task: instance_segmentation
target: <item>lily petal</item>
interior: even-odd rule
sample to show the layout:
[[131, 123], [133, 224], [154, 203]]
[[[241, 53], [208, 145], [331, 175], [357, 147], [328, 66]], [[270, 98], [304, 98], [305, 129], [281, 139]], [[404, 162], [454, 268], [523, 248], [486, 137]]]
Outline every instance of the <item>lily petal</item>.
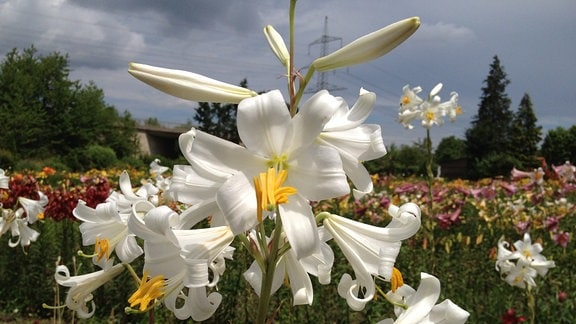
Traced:
[[238, 103], [244, 99], [258, 95], [254, 91], [244, 88], [219, 81], [197, 74], [185, 71], [162, 68], [138, 63], [130, 63], [128, 72], [141, 81], [159, 90], [176, 97], [188, 100], [200, 102]]
[[316, 70], [323, 72], [335, 69], [362, 63], [375, 59], [387, 53], [399, 45], [415, 32], [420, 25], [420, 21], [418, 17], [412, 17], [395, 23], [359, 38], [349, 44], [326, 56], [316, 59], [312, 64]]
[[319, 244], [320, 242], [315, 220], [309, 202], [300, 195], [296, 194], [291, 196], [287, 203], [279, 205], [279, 209], [283, 227], [291, 247], [295, 254], [297, 259], [309, 256], [319, 252]]

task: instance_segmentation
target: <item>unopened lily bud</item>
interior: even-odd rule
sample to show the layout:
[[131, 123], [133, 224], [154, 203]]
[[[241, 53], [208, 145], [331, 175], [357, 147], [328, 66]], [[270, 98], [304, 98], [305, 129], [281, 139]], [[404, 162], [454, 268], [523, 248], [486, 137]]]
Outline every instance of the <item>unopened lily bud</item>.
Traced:
[[268, 41], [270, 47], [276, 56], [285, 67], [288, 67], [290, 58], [290, 55], [288, 50], [282, 37], [271, 25], [267, 25], [264, 29], [264, 33]]
[[420, 25], [420, 19], [417, 17], [412, 17], [395, 23], [359, 38], [329, 55], [322, 57], [316, 59], [312, 64], [315, 69], [322, 72], [363, 63], [377, 58], [387, 53], [399, 45], [416, 31]]
[[163, 68], [137, 63], [130, 63], [128, 72], [141, 81], [159, 90], [176, 97], [188, 100], [200, 102], [238, 103], [244, 99], [258, 95], [254, 91], [238, 86], [233, 85], [190, 72]]

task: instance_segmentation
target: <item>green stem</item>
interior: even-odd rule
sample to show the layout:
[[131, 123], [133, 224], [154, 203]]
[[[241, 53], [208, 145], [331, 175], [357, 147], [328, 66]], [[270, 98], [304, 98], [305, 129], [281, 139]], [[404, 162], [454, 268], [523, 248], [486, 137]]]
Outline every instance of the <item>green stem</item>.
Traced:
[[527, 293], [527, 301], [528, 307], [530, 311], [530, 323], [533, 324], [535, 323], [535, 299], [529, 286], [526, 291]]
[[295, 83], [294, 54], [294, 20], [295, 12], [296, 0], [290, 0], [289, 19], [289, 55], [288, 88], [290, 99], [290, 113], [292, 117], [296, 114], [295, 91]]
[[271, 242], [269, 253], [263, 254], [267, 257], [264, 263], [265, 265], [265, 269], [261, 269], [262, 273], [261, 289], [258, 306], [258, 313], [256, 323], [261, 324], [265, 323], [268, 313], [272, 293], [271, 291], [275, 272], [278, 262], [280, 256], [279, 251], [280, 240], [282, 231], [282, 223], [277, 210], [276, 223]]
[[432, 217], [433, 215], [433, 189], [434, 175], [432, 171], [433, 154], [432, 153], [432, 144], [430, 132], [430, 128], [426, 128], [427, 136], [426, 141], [427, 157], [426, 168], [428, 184], [428, 200], [429, 216]]

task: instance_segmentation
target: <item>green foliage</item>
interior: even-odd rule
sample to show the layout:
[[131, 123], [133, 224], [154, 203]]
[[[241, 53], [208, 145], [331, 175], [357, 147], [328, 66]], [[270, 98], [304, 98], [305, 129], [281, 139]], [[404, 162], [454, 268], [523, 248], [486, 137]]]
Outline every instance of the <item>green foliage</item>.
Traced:
[[65, 157], [81, 148], [91, 145], [99, 145], [109, 147], [115, 151], [118, 157], [133, 155], [137, 150], [135, 122], [127, 111], [121, 116], [113, 106], [105, 104], [103, 91], [91, 83], [83, 85], [78, 81], [69, 81], [68, 57], [55, 53], [44, 56], [38, 55], [34, 46], [20, 52], [15, 49], [9, 52], [0, 66], [0, 121], [0, 138], [3, 148], [11, 152], [16, 159], [44, 159], [51, 156]]
[[14, 168], [16, 160], [13, 153], [10, 151], [6, 149], [0, 148], [0, 164], [1, 168], [5, 169], [10, 167]]
[[544, 139], [541, 149], [542, 156], [544, 157], [549, 164], [559, 165], [564, 163], [565, 161], [569, 161], [574, 164], [576, 161], [576, 125], [567, 130], [561, 127], [555, 129], [549, 130]]
[[542, 137], [542, 127], [537, 125], [537, 118], [534, 112], [530, 96], [526, 93], [522, 98], [518, 109], [514, 116], [511, 131], [511, 149], [513, 156], [520, 160], [521, 164], [516, 166], [516, 168], [523, 169], [534, 167], [538, 165], [538, 161], [536, 160], [538, 149], [538, 145]]
[[521, 165], [521, 161], [514, 156], [510, 155], [506, 153], [493, 153], [475, 162], [474, 175], [479, 178], [485, 178], [497, 176], [508, 177], [512, 169], [516, 166]]
[[466, 143], [465, 141], [454, 136], [448, 136], [450, 137], [443, 138], [438, 145], [434, 154], [436, 162], [439, 164], [467, 157], [466, 156]]
[[[200, 102], [193, 119], [197, 122], [201, 130], [208, 133], [230, 141], [236, 143], [240, 143], [240, 139], [236, 127], [236, 113], [239, 105], [229, 104], [212, 103]], [[240, 82], [241, 87], [247, 88], [247, 80], [245, 79]]]
[[[365, 162], [365, 166], [371, 174], [392, 174], [402, 176], [421, 175], [426, 173], [426, 162], [428, 158], [427, 152], [424, 143], [418, 142], [411, 145], [402, 145], [399, 147], [393, 144], [388, 147], [388, 152], [385, 156], [378, 159]], [[437, 168], [434, 164], [433, 169]]]

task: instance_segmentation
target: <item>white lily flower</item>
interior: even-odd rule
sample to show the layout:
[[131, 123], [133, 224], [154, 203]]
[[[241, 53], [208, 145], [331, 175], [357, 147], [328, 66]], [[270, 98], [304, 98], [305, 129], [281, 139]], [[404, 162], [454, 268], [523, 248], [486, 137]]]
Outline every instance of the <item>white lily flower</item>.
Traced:
[[257, 93], [248, 89], [212, 79], [201, 75], [186, 71], [169, 69], [136, 63], [130, 63], [128, 72], [141, 81], [159, 90], [176, 97], [188, 100], [200, 102], [239, 103], [241, 100], [258, 95]]
[[551, 260], [547, 260], [541, 253], [544, 248], [538, 243], [532, 244], [529, 233], [524, 233], [523, 240], [519, 240], [514, 243], [515, 251], [508, 250], [508, 243], [504, 241], [503, 236], [498, 243], [498, 252], [496, 264], [496, 270], [500, 272], [502, 279], [509, 283], [510, 285], [519, 287], [524, 289], [536, 286], [535, 279], [538, 275], [545, 276], [550, 268], [555, 267], [555, 262]]
[[215, 196], [218, 205], [232, 230], [235, 234], [248, 231], [258, 224], [256, 200], [253, 178], [271, 167], [289, 171], [284, 185], [298, 189], [298, 193], [291, 196], [287, 203], [278, 206], [284, 230], [292, 247], [299, 259], [312, 254], [318, 249], [319, 240], [314, 218], [308, 200], [321, 200], [344, 195], [350, 190], [338, 151], [330, 147], [318, 144], [316, 140], [327, 122], [339, 106], [339, 102], [325, 91], [321, 91], [305, 102], [301, 111], [292, 119], [281, 94], [277, 89], [268, 93], [244, 100], [239, 104], [237, 120], [239, 136], [246, 147], [240, 146], [194, 129], [180, 137], [180, 146], [191, 167], [187, 169], [188, 175], [184, 172], [176, 171], [170, 192], [179, 200], [190, 202], [198, 202]]
[[143, 253], [142, 249], [138, 244], [136, 240], [135, 235], [130, 232], [127, 225], [129, 214], [120, 214], [115, 201], [98, 204], [95, 208], [88, 207], [84, 201], [79, 200], [77, 206], [73, 211], [73, 215], [84, 223], [79, 225], [79, 229], [82, 235], [83, 246], [96, 245], [96, 249], [94, 258], [95, 264], [102, 259], [109, 259], [110, 252], [114, 250], [119, 259], [125, 263], [130, 263]]
[[[401, 241], [412, 236], [419, 230], [421, 222], [420, 208], [414, 203], [407, 203], [399, 207], [391, 205], [388, 212], [392, 217], [392, 221], [384, 228], [358, 222], [336, 215], [325, 213], [323, 221], [324, 227], [331, 235], [342, 251], [354, 270], [357, 279], [353, 280], [347, 273], [343, 276], [338, 288], [339, 294], [347, 300], [349, 306], [355, 310], [362, 310], [367, 302], [373, 299], [375, 290], [374, 281], [372, 275], [380, 277], [387, 281], [391, 281], [394, 264], [401, 247]], [[364, 292], [362, 297], [357, 297], [360, 290]]]
[[375, 93], [360, 89], [359, 98], [350, 110], [343, 99], [338, 109], [325, 126], [319, 137], [320, 143], [337, 149], [343, 162], [343, 168], [355, 187], [353, 191], [355, 199], [359, 199], [364, 195], [373, 191], [373, 184], [369, 173], [361, 162], [380, 158], [386, 154], [386, 149], [384, 145], [380, 126], [375, 124], [362, 124], [372, 112], [376, 99]]
[[[62, 265], [57, 266], [55, 274], [55, 279], [58, 284], [70, 288], [67, 294], [66, 301], [66, 306], [77, 313], [80, 318], [89, 318], [94, 315], [95, 309], [95, 304], [92, 299], [92, 292], [118, 275], [124, 270], [124, 266], [121, 264], [117, 264], [107, 269], [98, 271], [91, 273], [75, 276], [70, 276], [70, 272], [66, 266]], [[91, 308], [86, 304], [91, 303]]]
[[271, 49], [282, 64], [284, 66], [287, 68], [287, 71], [290, 71], [289, 62], [290, 64], [290, 55], [285, 43], [281, 35], [275, 30], [273, 26], [267, 25], [264, 29], [264, 33]]
[[26, 213], [27, 221], [30, 225], [31, 224], [35, 223], [39, 218], [43, 218], [44, 211], [45, 207], [48, 203], [48, 197], [42, 192], [38, 191], [39, 199], [35, 200], [23, 197], [19, 197], [18, 201], [24, 209]]
[[312, 64], [315, 69], [322, 72], [363, 63], [377, 58], [387, 53], [399, 45], [415, 32], [420, 25], [420, 20], [417, 16], [411, 18], [405, 19], [387, 26], [379, 30], [366, 35], [357, 39], [349, 44], [330, 54], [316, 59]]
[[[22, 217], [24, 210], [21, 208], [14, 212], [12, 218], [8, 217], [7, 223], [4, 219], [6, 214], [0, 219], [0, 223], [5, 223], [0, 225], [0, 234], [10, 228], [12, 238], [18, 237], [14, 243], [11, 238], [8, 242], [9, 246], [13, 248], [20, 244], [23, 247], [29, 246], [31, 243], [36, 241], [40, 234], [40, 233], [33, 229], [28, 226], [28, 221]], [[7, 211], [12, 212], [11, 209]]]
[[5, 189], [9, 189], [9, 177], [5, 175], [5, 171], [4, 170], [0, 168], [0, 188]]
[[[156, 281], [165, 279], [164, 285], [160, 287], [154, 287], [156, 296], [166, 295], [164, 301], [167, 308], [174, 312], [177, 318], [183, 320], [191, 317], [196, 321], [202, 321], [212, 316], [222, 300], [221, 294], [214, 292], [206, 296], [206, 286], [214, 286], [217, 282], [222, 271], [219, 256], [222, 252], [228, 257], [230, 253], [229, 244], [233, 241], [234, 236], [228, 227], [217, 227], [194, 230], [176, 230], [172, 229], [178, 224], [179, 218], [176, 213], [166, 206], [156, 207], [147, 201], [140, 201], [133, 205], [134, 211], [128, 222], [129, 227], [136, 235], [144, 240], [145, 259], [144, 270]], [[146, 305], [141, 305], [141, 309], [147, 309], [148, 300], [143, 299]], [[212, 269], [212, 281], [209, 280], [209, 269]], [[187, 286], [187, 291], [182, 289]], [[137, 304], [142, 301], [136, 300]]]
[[405, 304], [409, 307], [406, 309], [396, 306], [395, 311], [397, 318], [396, 320], [388, 319], [378, 322], [380, 324], [422, 323], [431, 324], [458, 324], [466, 322], [470, 314], [448, 299], [445, 300], [439, 304], [435, 304], [439, 297], [441, 289], [440, 282], [437, 278], [429, 274], [422, 272], [420, 285], [416, 291], [411, 287], [405, 284], [397, 289], [395, 293], [390, 292], [387, 294], [390, 299], [400, 304]]
[[462, 113], [462, 109], [458, 104], [458, 94], [452, 91], [450, 100], [445, 102], [441, 102], [441, 98], [437, 95], [443, 87], [442, 83], [438, 83], [430, 92], [427, 100], [421, 99], [417, 94], [422, 91], [421, 87], [411, 88], [407, 85], [403, 87], [403, 95], [400, 101], [400, 105], [398, 117], [398, 121], [406, 128], [412, 129], [414, 127], [411, 124], [414, 119], [421, 119], [422, 126], [426, 128], [430, 128], [434, 125], [442, 125], [444, 121], [442, 117], [449, 115], [452, 122], [454, 121], [456, 116]]

